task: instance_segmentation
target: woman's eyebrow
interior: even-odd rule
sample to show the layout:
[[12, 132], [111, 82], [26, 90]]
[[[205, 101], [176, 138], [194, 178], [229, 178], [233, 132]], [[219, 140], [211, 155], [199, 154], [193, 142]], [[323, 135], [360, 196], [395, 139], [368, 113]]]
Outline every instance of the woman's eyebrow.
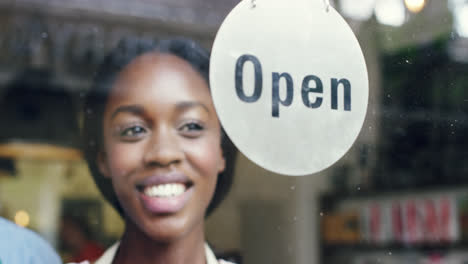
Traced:
[[176, 104], [176, 109], [179, 111], [184, 111], [191, 108], [200, 107], [205, 110], [205, 111], [209, 113], [210, 112], [207, 106], [204, 104], [200, 102], [196, 101], [183, 101], [185, 102], [180, 102]]
[[136, 115], [140, 115], [144, 113], [144, 110], [142, 106], [136, 105], [122, 105], [124, 106], [120, 106], [112, 113], [111, 118], [112, 119], [119, 113], [124, 112], [128, 112]]

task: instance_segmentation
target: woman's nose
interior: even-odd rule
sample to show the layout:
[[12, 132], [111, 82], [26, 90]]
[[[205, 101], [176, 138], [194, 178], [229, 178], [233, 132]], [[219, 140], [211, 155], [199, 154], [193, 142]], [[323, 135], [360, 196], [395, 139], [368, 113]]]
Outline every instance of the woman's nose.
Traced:
[[146, 165], [157, 166], [168, 166], [172, 164], [179, 163], [183, 158], [183, 152], [179, 143], [176, 133], [172, 133], [170, 129], [164, 128], [153, 132], [151, 139], [148, 144], [147, 149], [144, 156], [144, 162]]

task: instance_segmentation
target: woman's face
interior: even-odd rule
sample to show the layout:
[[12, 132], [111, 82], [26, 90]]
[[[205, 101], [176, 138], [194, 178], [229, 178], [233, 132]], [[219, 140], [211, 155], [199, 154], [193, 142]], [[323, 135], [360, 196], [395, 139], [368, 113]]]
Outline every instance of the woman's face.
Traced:
[[225, 165], [220, 144], [220, 125], [216, 115], [207, 83], [187, 62], [173, 55], [149, 53], [137, 58], [127, 65], [119, 75], [113, 87], [105, 109], [103, 125], [104, 148], [98, 159], [99, 168], [105, 177], [111, 178], [114, 189], [127, 218], [148, 236], [155, 240], [166, 241], [181, 237], [197, 228], [203, 230], [204, 215], [214, 193], [218, 173], [224, 170]]

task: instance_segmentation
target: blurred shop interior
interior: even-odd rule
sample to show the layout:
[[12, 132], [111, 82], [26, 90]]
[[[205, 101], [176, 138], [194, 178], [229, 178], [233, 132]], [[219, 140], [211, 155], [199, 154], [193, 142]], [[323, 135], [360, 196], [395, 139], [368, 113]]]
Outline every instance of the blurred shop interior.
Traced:
[[[368, 66], [370, 95], [367, 117], [358, 140], [344, 158], [331, 167], [317, 174], [303, 177], [291, 177], [273, 174], [259, 167], [240, 154], [236, 164], [234, 185], [228, 197], [208, 220], [206, 227], [207, 238], [218, 254], [228, 256], [240, 263], [351, 263], [355, 264], [432, 263], [468, 263], [468, 0], [336, 0], [330, 2], [348, 22], [359, 40]], [[104, 201], [91, 178], [79, 146], [82, 100], [91, 83], [94, 72], [106, 53], [124, 36], [154, 39], [181, 36], [193, 38], [209, 49], [220, 24], [238, 0], [163, 0], [157, 1], [91, 0], [0, 0], [0, 147], [0, 216], [37, 232], [53, 245], [64, 260], [70, 260], [77, 251], [72, 237], [80, 235], [100, 248], [106, 248], [118, 239], [123, 229], [123, 224], [117, 213]]]

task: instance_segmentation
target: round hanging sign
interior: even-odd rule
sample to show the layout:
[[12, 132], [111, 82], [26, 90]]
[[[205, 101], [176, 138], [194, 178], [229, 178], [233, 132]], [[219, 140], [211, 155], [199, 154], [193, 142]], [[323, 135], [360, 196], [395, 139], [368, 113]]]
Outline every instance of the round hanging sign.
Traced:
[[224, 20], [217, 34], [213, 45], [210, 66], [210, 84], [215, 107], [225, 131], [241, 152], [254, 162], [268, 170], [281, 174], [298, 176], [318, 172], [330, 166], [342, 157], [350, 148], [356, 139], [364, 122], [368, 101], [368, 77], [364, 58], [358, 42], [351, 29], [340, 15], [331, 7], [326, 6], [322, 0], [244, 0], [239, 3]]

